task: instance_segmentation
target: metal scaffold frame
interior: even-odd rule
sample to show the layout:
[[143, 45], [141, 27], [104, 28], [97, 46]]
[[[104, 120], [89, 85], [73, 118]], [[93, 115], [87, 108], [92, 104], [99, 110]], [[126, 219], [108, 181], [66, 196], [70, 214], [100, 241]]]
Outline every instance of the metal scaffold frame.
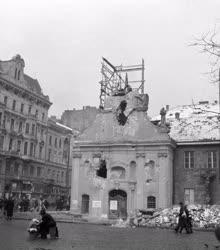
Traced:
[[[127, 92], [131, 91], [131, 89], [136, 90], [141, 94], [144, 94], [144, 82], [145, 84], [144, 76], [144, 72], [145, 68], [144, 65], [144, 61], [142, 58], [142, 63], [138, 65], [134, 65], [124, 66], [123, 65], [117, 66], [112, 65], [107, 59], [103, 57], [102, 60], [102, 65], [101, 69], [102, 79], [100, 82], [101, 87], [100, 90], [100, 108], [104, 108], [104, 103], [107, 96], [110, 96], [123, 95]], [[141, 73], [140, 79], [134, 80], [129, 80], [129, 73], [134, 72], [140, 72], [140, 75]], [[134, 85], [136, 86], [134, 89]]]

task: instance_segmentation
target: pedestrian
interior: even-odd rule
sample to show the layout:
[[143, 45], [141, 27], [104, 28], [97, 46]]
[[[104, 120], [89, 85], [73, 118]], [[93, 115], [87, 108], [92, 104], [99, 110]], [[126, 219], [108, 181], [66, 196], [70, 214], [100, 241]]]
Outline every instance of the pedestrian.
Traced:
[[43, 209], [40, 212], [41, 217], [42, 215], [42, 219], [39, 225], [39, 232], [41, 236], [42, 239], [46, 239], [47, 238], [47, 234], [51, 233], [50, 232], [50, 230], [52, 227], [55, 231], [55, 235], [54, 235], [57, 239], [58, 237], [58, 229], [56, 223], [56, 222], [52, 216], [50, 214], [46, 213], [46, 211], [47, 210]]
[[[180, 210], [178, 216], [178, 223], [176, 229], [175, 227], [175, 231], [177, 234], [182, 227], [183, 230], [184, 222], [184, 216], [186, 216], [184, 213], [184, 206], [182, 202], [179, 203], [180, 207]], [[182, 233], [182, 230], [181, 231]]]
[[9, 197], [9, 199], [7, 200], [5, 205], [6, 217], [7, 220], [11, 220], [13, 215], [14, 203], [13, 199], [11, 198], [13, 197]]
[[187, 205], [186, 205], [184, 206], [183, 207], [183, 212], [181, 218], [182, 216], [182, 222], [180, 226], [180, 231], [178, 232], [182, 233], [182, 231], [185, 227], [186, 233], [190, 233], [191, 229], [190, 231], [189, 218], [189, 210], [187, 209]]

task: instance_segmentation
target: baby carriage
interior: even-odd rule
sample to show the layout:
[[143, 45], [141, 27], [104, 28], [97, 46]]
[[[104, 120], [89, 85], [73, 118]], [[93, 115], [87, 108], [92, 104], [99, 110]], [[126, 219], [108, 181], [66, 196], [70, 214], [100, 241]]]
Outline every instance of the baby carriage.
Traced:
[[29, 227], [27, 231], [29, 232], [30, 239], [36, 239], [40, 234], [40, 228], [39, 224], [40, 226], [40, 221], [38, 219], [34, 218], [35, 219], [32, 219], [29, 225]]

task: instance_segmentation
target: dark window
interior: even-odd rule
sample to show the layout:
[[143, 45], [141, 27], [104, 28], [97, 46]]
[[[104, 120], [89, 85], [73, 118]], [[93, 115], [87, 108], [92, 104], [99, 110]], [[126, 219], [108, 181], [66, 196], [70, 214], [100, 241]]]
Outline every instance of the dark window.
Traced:
[[18, 72], [18, 80], [20, 80], [20, 69]]
[[32, 135], [35, 135], [35, 124], [32, 124], [32, 133], [31, 131]]
[[32, 107], [33, 106], [29, 105], [28, 112], [28, 114], [31, 114]]
[[50, 136], [49, 139], [49, 145], [52, 145], [52, 136]]
[[2, 113], [0, 111], [0, 127], [2, 123]]
[[8, 97], [6, 96], [4, 96], [4, 104], [7, 105]]
[[147, 208], [154, 208], [152, 209], [156, 208], [156, 198], [153, 196], [148, 196], [147, 199]]
[[6, 160], [6, 170], [5, 171], [7, 175], [9, 175], [11, 171], [11, 167], [10, 162], [9, 160]]
[[184, 167], [190, 169], [190, 168], [194, 168], [194, 152], [192, 151], [185, 151], [184, 154]]
[[16, 106], [16, 100], [13, 100], [12, 109], [13, 110], [15, 110]]
[[35, 113], [35, 117], [38, 118], [38, 110], [36, 110]]
[[34, 174], [34, 166], [30, 166], [30, 176], [33, 176]]
[[61, 148], [61, 143], [62, 145], [61, 140], [61, 138], [59, 141], [59, 148]]
[[4, 136], [0, 136], [0, 149], [3, 150], [4, 140]]
[[208, 168], [216, 168], [217, 166], [217, 152], [215, 151], [209, 151], [208, 154]]
[[21, 146], [21, 141], [19, 139], [17, 142], [17, 152], [20, 152]]
[[26, 123], [25, 133], [28, 134], [29, 134], [29, 123]]
[[41, 127], [41, 137], [43, 137], [43, 133], [44, 131]]
[[100, 160], [100, 164], [99, 168], [96, 172], [96, 175], [103, 178], [107, 178], [107, 174], [106, 161], [104, 160]]
[[14, 119], [11, 119], [11, 124], [10, 128], [13, 132], [14, 128]]
[[17, 67], [15, 70], [14, 79], [18, 78], [17, 77]]
[[34, 150], [34, 144], [32, 143], [30, 143], [30, 156], [33, 156]]
[[19, 125], [19, 127], [18, 132], [21, 133], [22, 131], [22, 126], [23, 124], [20, 120]]
[[37, 167], [37, 177], [40, 177], [41, 175], [41, 168], [39, 167]]
[[16, 161], [15, 163], [14, 168], [14, 175], [17, 176], [18, 176], [19, 169], [19, 165]]
[[43, 147], [41, 144], [39, 147], [39, 157], [41, 160]]
[[23, 165], [23, 174], [24, 176], [28, 176], [28, 166], [27, 165]]
[[21, 105], [20, 112], [23, 113], [24, 108], [24, 104], [22, 102]]
[[13, 140], [14, 139], [10, 138], [9, 143], [9, 151], [13, 150], [12, 149], [13, 144]]
[[49, 149], [48, 152], [48, 161], [51, 161], [51, 149]]
[[3, 128], [5, 128], [6, 122], [6, 115], [4, 115], [3, 123], [2, 124]]
[[57, 138], [55, 138], [54, 146], [57, 147]]
[[24, 155], [27, 155], [28, 143], [29, 142], [25, 142], [24, 145]]

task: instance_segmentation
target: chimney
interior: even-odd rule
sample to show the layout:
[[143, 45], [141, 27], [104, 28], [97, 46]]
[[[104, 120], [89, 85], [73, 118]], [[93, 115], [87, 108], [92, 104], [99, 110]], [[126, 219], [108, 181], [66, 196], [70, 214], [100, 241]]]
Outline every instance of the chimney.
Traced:
[[175, 113], [175, 118], [178, 120], [180, 120], [180, 113], [178, 112]]
[[169, 111], [169, 105], [166, 105], [166, 111]]

